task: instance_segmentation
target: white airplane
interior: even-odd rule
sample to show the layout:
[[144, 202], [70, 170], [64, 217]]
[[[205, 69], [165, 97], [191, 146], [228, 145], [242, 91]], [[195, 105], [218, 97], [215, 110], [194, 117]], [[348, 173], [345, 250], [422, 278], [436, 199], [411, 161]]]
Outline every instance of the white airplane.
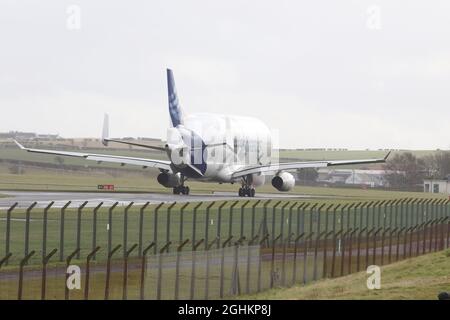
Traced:
[[144, 168], [156, 168], [161, 171], [156, 180], [165, 187], [173, 189], [173, 194], [189, 194], [189, 187], [184, 184], [187, 179], [223, 183], [240, 183], [239, 196], [255, 197], [255, 187], [264, 184], [266, 174], [274, 175], [272, 182], [273, 187], [280, 191], [289, 191], [295, 186], [295, 178], [289, 171], [305, 168], [316, 168], [341, 165], [356, 164], [382, 163], [386, 161], [389, 153], [382, 159], [292, 162], [280, 163], [272, 160], [272, 139], [270, 130], [263, 122], [254, 118], [212, 114], [199, 114], [185, 115], [181, 109], [172, 71], [167, 68], [168, 101], [171, 126], [167, 132], [167, 144], [163, 147], [151, 146], [139, 143], [112, 139], [108, 137], [109, 126], [108, 115], [105, 115], [103, 128], [102, 141], [105, 146], [110, 142], [121, 143], [145, 148], [154, 149], [167, 153], [168, 160], [158, 160], [123, 156], [26, 148], [16, 141], [15, 142], [21, 149], [30, 152], [64, 156], [79, 157], [99, 162], [110, 162], [140, 166]]

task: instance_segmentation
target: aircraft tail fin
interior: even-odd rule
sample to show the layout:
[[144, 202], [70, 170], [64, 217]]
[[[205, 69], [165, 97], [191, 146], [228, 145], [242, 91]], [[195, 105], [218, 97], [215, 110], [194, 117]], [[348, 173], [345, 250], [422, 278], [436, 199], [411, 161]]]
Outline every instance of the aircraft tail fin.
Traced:
[[175, 84], [173, 73], [171, 69], [167, 69], [167, 78], [168, 92], [169, 112], [171, 119], [171, 120], [173, 127], [175, 127], [181, 124], [183, 124], [183, 115], [180, 104], [176, 89]]

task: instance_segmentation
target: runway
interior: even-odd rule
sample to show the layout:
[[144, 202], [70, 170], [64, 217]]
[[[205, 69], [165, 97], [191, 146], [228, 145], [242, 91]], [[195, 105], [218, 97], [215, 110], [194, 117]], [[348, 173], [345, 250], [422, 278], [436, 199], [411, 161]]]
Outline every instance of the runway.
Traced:
[[68, 201], [72, 201], [69, 207], [79, 207], [83, 202], [88, 201], [87, 207], [94, 207], [103, 202], [103, 206], [110, 206], [116, 202], [121, 206], [125, 206], [132, 202], [137, 205], [145, 204], [146, 202], [155, 203], [166, 202], [164, 203], [181, 202], [192, 202], [201, 201], [206, 202], [210, 201], [229, 200], [258, 199], [262, 200], [273, 199], [304, 199], [319, 198], [314, 196], [304, 195], [265, 193], [257, 193], [254, 198], [243, 198], [236, 195], [232, 192], [216, 192], [212, 194], [175, 195], [167, 193], [132, 193], [98, 192], [49, 192], [27, 191], [1, 191], [1, 194], [9, 196], [5, 198], [0, 198], [0, 209], [7, 209], [17, 202], [19, 208], [25, 208], [29, 206], [34, 202], [37, 202], [36, 208], [42, 208], [47, 206], [51, 201], [55, 202], [53, 207], [63, 207]]

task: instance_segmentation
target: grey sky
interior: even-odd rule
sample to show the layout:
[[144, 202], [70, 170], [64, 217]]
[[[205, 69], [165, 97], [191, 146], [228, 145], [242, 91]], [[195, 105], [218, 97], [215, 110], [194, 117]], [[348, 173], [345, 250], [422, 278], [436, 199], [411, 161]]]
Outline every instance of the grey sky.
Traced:
[[[112, 136], [148, 136], [164, 138], [169, 121], [165, 77], [165, 67], [173, 68], [182, 106], [185, 112], [211, 112], [236, 114], [259, 117], [272, 128], [279, 130], [281, 147], [410, 148], [421, 149], [450, 148], [450, 1], [440, 1], [344, 1], [199, 1], [31, 1], [1, 0], [0, 5], [0, 131], [18, 130], [57, 133], [67, 137], [76, 136], [91, 137], [100, 135], [103, 113], [109, 112]], [[81, 30], [69, 30], [66, 25], [70, 15], [66, 10], [71, 5], [78, 5], [81, 10]]]

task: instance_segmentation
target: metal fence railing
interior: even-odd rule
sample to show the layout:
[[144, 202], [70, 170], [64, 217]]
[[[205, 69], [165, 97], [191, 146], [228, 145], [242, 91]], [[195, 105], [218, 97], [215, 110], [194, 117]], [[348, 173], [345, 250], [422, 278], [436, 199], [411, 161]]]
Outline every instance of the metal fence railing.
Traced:
[[[98, 247], [77, 259], [80, 249], [75, 249], [64, 257], [64, 263], [58, 263], [57, 247], [50, 251], [41, 261], [39, 265], [30, 265], [30, 259], [37, 253], [33, 250], [21, 257], [18, 266], [4, 267], [13, 254], [6, 254], [0, 261], [0, 299], [208, 299], [217, 299], [246, 294], [256, 293], [271, 288], [303, 284], [323, 278], [338, 277], [365, 269], [370, 265], [382, 265], [450, 247], [450, 226], [448, 216], [427, 221], [409, 228], [368, 227], [317, 233], [284, 234], [257, 236], [251, 239], [232, 237], [222, 240], [216, 238], [205, 244], [205, 238], [194, 241], [186, 239], [180, 244], [166, 243], [159, 248], [157, 254], [153, 253], [154, 242], [146, 244], [140, 257], [131, 254], [139, 247], [137, 243], [130, 244], [123, 257], [120, 253], [121, 243], [109, 249]], [[92, 259], [103, 250], [105, 251], [106, 260]]]
[[[256, 236], [262, 237], [269, 235], [262, 246], [267, 246], [275, 242], [275, 236], [279, 235], [283, 239], [288, 235], [298, 236], [303, 233], [306, 237], [313, 235], [342, 234], [350, 233], [352, 239], [370, 236], [369, 231], [409, 229], [427, 223], [450, 216], [450, 201], [445, 199], [399, 199], [384, 201], [356, 202], [344, 204], [328, 204], [303, 201], [228, 201], [188, 203], [167, 203], [136, 205], [132, 203], [123, 206], [117, 202], [109, 207], [104, 207], [102, 202], [95, 207], [90, 207], [87, 201], [76, 207], [68, 202], [56, 209], [54, 201], [40, 208], [35, 202], [25, 209], [19, 208], [16, 204], [5, 210], [0, 210], [0, 237], [0, 256], [12, 254], [7, 264], [19, 265], [19, 257], [28, 256], [31, 248], [36, 251], [27, 264], [40, 263], [46, 256], [50, 249], [57, 248], [58, 252], [52, 259], [62, 262], [69, 253], [78, 248], [75, 260], [88, 254], [98, 246], [105, 248], [92, 256], [92, 261], [105, 261], [110, 250], [117, 245], [122, 245], [117, 255], [125, 256], [131, 244], [137, 243], [137, 247], [130, 253], [130, 257], [141, 257], [146, 243], [155, 242], [151, 250], [155, 254], [168, 242], [172, 242], [171, 250], [188, 238], [192, 240], [184, 249], [192, 248], [199, 239], [205, 239], [198, 249], [205, 250], [213, 238], [223, 240], [231, 236], [252, 239]], [[213, 246], [218, 249], [220, 245], [218, 240]], [[288, 243], [288, 247], [292, 248], [292, 243]]]

